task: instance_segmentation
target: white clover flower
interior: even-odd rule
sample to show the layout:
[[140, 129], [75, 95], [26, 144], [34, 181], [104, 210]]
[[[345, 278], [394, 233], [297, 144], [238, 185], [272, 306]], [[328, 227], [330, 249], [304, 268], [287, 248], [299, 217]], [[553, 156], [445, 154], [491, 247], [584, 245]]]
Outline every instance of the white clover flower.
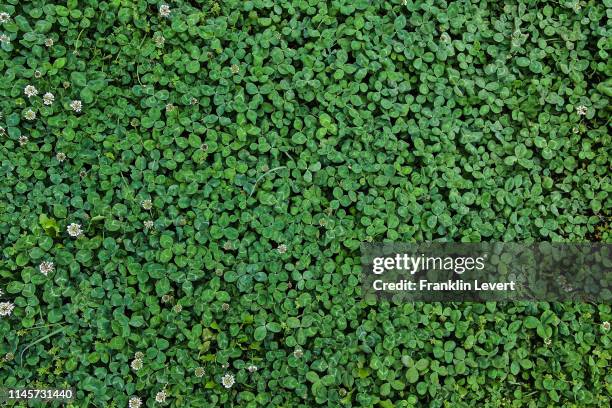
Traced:
[[56, 155], [56, 159], [61, 163], [62, 162], [66, 159], [66, 154], [62, 152], [58, 152]]
[[167, 395], [165, 391], [163, 390], [157, 393], [155, 397], [155, 401], [159, 403], [163, 403], [166, 401]]
[[45, 46], [48, 47], [52, 47], [54, 44], [54, 40], [51, 38], [46, 38], [44, 42]]
[[140, 370], [143, 366], [143, 360], [139, 358], [135, 358], [132, 362], [131, 364], [131, 368], [136, 371]]
[[9, 362], [13, 360], [14, 358], [14, 354], [10, 352], [7, 352], [3, 358], [3, 359], [5, 362]]
[[588, 109], [586, 106], [582, 105], [576, 107], [576, 111], [578, 115], [583, 116], [587, 114], [588, 110]]
[[194, 371], [195, 376], [199, 378], [203, 377], [205, 373], [205, 371], [203, 367], [196, 367]]
[[34, 75], [35, 78], [41, 78], [42, 76], [42, 72], [38, 70], [35, 70]]
[[602, 324], [602, 328], [607, 331], [610, 330], [611, 325], [609, 321], [604, 321]]
[[0, 43], [3, 43], [10, 44], [11, 41], [9, 36], [5, 34], [0, 34]]
[[550, 346], [548, 345], [552, 344], [552, 340], [550, 338], [546, 338], [545, 340], [544, 338], [544, 343], [546, 346]]
[[182, 310], [182, 305], [178, 304], [177, 304], [173, 307], [173, 311], [176, 313], [180, 313]]
[[11, 315], [14, 308], [14, 304], [10, 302], [4, 302], [0, 303], [0, 316], [9, 316]]
[[283, 254], [287, 252], [287, 246], [284, 244], [280, 244], [277, 248], [278, 253]]
[[43, 261], [39, 266], [39, 268], [40, 272], [46, 276], [49, 275], [47, 274], [54, 271], [54, 263], [49, 261]]
[[144, 357], [144, 353], [140, 352], [135, 352], [134, 357], [136, 359], [143, 359]]
[[43, 95], [43, 103], [46, 105], [52, 105], [55, 99], [54, 95], [52, 93], [48, 92]]
[[133, 397], [129, 399], [129, 403], [128, 404], [129, 408], [139, 408], [142, 404], [142, 402], [140, 398], [136, 397]]
[[153, 38], [155, 43], [157, 47], [163, 47], [165, 43], [165, 38], [160, 33]]
[[145, 200], [143, 200], [141, 204], [143, 209], [148, 210], [152, 209], [153, 206], [152, 201], [153, 200], [147, 199]]
[[73, 110], [74, 111], [78, 113], [81, 112], [82, 106], [82, 102], [79, 100], [73, 100], [70, 104], [70, 106]]
[[221, 381], [223, 386], [228, 389], [232, 387], [235, 383], [235, 379], [234, 375], [228, 373], [223, 376]]
[[247, 368], [247, 370], [251, 373], [257, 372], [258, 371], [258, 367], [254, 365], [249, 365]]
[[25, 112], [24, 116], [26, 119], [31, 121], [35, 119], [36, 119], [36, 112], [31, 109], [29, 109]]
[[6, 12], [1, 12], [0, 15], [0, 24], [2, 24], [7, 23], [10, 19], [10, 14]]
[[159, 14], [160, 16], [165, 18], [169, 17], [171, 13], [170, 6], [166, 4], [161, 4], [159, 8]]
[[192, 105], [195, 105], [199, 103], [197, 102], [199, 102], [197, 98], [193, 97], [192, 97], [190, 101], [191, 106]]
[[402, 4], [403, 6], [407, 6], [407, 0], [402, 0]]
[[144, 222], [144, 226], [146, 229], [150, 229], [153, 228], [154, 224], [155, 223], [151, 220], [147, 220], [145, 221]]
[[240, 68], [237, 64], [233, 64], [230, 69], [233, 74], [236, 74], [240, 72]]
[[297, 358], [301, 358], [303, 355], [303, 350], [300, 348], [296, 348], [293, 353], [294, 357]]
[[27, 85], [24, 89], [24, 94], [29, 98], [38, 94], [38, 91], [35, 87], [31, 85]]
[[22, 146], [26, 145], [29, 139], [27, 136], [20, 136], [18, 140], [19, 140], [19, 144]]
[[68, 225], [67, 230], [68, 234], [73, 237], [77, 237], [81, 235], [82, 234], [81, 225], [76, 223], [70, 223], [72, 224]]
[[165, 109], [167, 113], [174, 111], [176, 108], [172, 103], [168, 103], [167, 105], [166, 103]]
[[222, 310], [224, 311], [228, 311], [230, 309], [230, 305], [227, 303], [223, 303], [222, 306]]
[[173, 296], [166, 294], [164, 295], [163, 295], [161, 299], [162, 303], [168, 303], [172, 301], [173, 297]]

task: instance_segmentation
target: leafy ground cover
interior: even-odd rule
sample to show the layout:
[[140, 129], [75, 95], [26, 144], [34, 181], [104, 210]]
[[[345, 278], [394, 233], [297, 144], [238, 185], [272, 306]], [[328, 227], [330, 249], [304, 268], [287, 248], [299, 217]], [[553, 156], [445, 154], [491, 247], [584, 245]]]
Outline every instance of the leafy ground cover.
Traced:
[[75, 387], [77, 407], [313, 407], [610, 406], [611, 305], [580, 303], [366, 303], [360, 296], [359, 243], [370, 241], [611, 241], [610, 154], [610, 0], [599, 1], [283, 0], [226, 1], [88, 0], [0, 0], [0, 196], [0, 359], [0, 384], [5, 387]]

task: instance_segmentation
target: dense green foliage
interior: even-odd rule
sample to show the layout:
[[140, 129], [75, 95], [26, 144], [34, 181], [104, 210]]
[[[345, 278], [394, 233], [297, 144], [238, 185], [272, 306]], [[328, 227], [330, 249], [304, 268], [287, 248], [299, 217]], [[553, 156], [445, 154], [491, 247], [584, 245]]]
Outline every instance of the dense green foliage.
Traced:
[[78, 392], [74, 407], [126, 407], [131, 397], [152, 408], [160, 390], [167, 394], [165, 405], [181, 407], [248, 407], [573, 406], [610, 406], [611, 305], [545, 303], [429, 304], [369, 304], [360, 297], [359, 243], [367, 241], [611, 241], [609, 100], [612, 95], [610, 18], [612, 1], [338, 0], [169, 1], [169, 16], [158, 0], [0, 0], [0, 82], [0, 247], [0, 303], [15, 304], [0, 320], [0, 385], [11, 387], [72, 385]]

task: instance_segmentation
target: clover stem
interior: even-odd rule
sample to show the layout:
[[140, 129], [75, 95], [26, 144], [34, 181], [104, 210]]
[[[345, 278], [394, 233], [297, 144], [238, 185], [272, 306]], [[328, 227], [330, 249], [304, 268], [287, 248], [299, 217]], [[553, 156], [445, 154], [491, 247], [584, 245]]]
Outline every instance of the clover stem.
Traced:
[[286, 166], [280, 166], [269, 170], [265, 173], [258, 177], [249, 195], [249, 197], [251, 197], [255, 190], [259, 181], [263, 178], [270, 173], [274, 172], [278, 170], [286, 168]]

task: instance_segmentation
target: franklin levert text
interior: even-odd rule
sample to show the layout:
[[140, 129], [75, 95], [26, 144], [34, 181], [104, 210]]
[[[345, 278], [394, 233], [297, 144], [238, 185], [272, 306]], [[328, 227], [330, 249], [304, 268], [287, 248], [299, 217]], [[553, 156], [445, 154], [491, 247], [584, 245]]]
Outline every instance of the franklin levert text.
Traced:
[[432, 282], [425, 280], [411, 281], [413, 280], [402, 280], [394, 282], [385, 282], [381, 280], [375, 280], [372, 285], [375, 291], [473, 291], [513, 291], [517, 289], [514, 281], [504, 282], [486, 282], [475, 280], [471, 281], [459, 280], [449, 280], [445, 282]]

